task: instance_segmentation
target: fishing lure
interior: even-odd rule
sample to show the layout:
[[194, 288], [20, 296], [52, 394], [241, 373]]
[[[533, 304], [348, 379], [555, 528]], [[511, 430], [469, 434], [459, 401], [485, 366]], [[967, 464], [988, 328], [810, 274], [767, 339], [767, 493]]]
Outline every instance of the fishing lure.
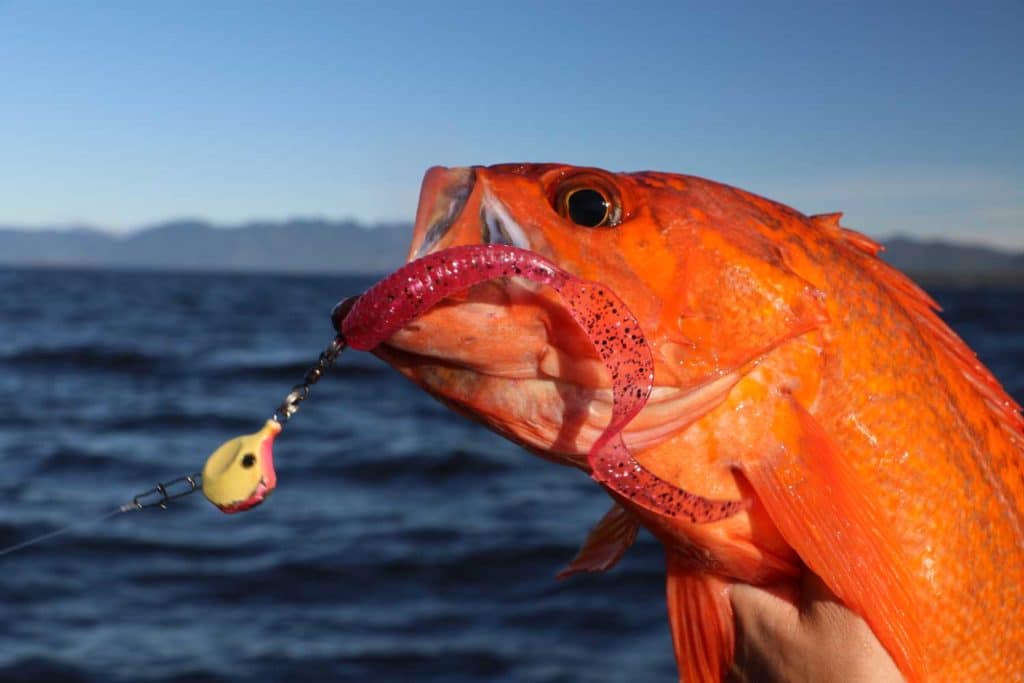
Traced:
[[[304, 377], [289, 393], [259, 431], [227, 440], [209, 456], [201, 472], [163, 482], [102, 517], [155, 507], [166, 509], [170, 502], [199, 491], [223, 513], [247, 511], [266, 500], [278, 483], [272, 454], [274, 441], [320, 379], [347, 347], [363, 351], [371, 350], [445, 298], [482, 282], [497, 278], [520, 277], [554, 289], [596, 349], [612, 379], [613, 413], [603, 433], [594, 441], [588, 456], [592, 477], [613, 492], [649, 510], [699, 523], [713, 522], [741, 511], [743, 502], [709, 500], [665, 482], [641, 466], [627, 448], [620, 433], [645, 405], [653, 388], [653, 358], [635, 317], [613, 291], [599, 283], [578, 279], [534, 252], [512, 246], [487, 244], [455, 247], [429, 254], [404, 265], [359, 296], [343, 300], [332, 310], [332, 323], [338, 333]], [[3, 550], [0, 554], [14, 551], [71, 529], [67, 527]]]
[[484, 281], [504, 277], [521, 277], [555, 289], [578, 324], [585, 330], [612, 378], [613, 410], [608, 425], [589, 451], [589, 461], [593, 478], [617, 494], [649, 510], [698, 522], [709, 522], [728, 517], [742, 509], [742, 502], [709, 500], [683, 490], [656, 477], [637, 462], [625, 445], [620, 433], [646, 403], [653, 386], [653, 359], [634, 316], [617, 296], [601, 284], [578, 279], [533, 252], [508, 245], [467, 245], [436, 252], [410, 262], [369, 289], [363, 296], [341, 302], [331, 314], [338, 335], [318, 362], [259, 432], [234, 438], [218, 448], [209, 458], [202, 472], [202, 493], [226, 514], [247, 510], [264, 501], [277, 485], [271, 447], [283, 424], [309, 394], [310, 389], [346, 346], [367, 352], [445, 298]]
[[662, 480], [641, 466], [625, 446], [621, 432], [646, 404], [654, 384], [653, 359], [637, 320], [615, 293], [600, 283], [578, 279], [534, 252], [509, 245], [490, 244], [459, 246], [431, 253], [407, 264], [372, 287], [354, 303], [340, 308], [332, 317], [336, 328], [353, 349], [370, 350], [445, 298], [489, 279], [518, 276], [555, 289], [576, 322], [586, 333], [612, 378], [613, 404], [611, 419], [589, 450], [588, 458], [592, 477], [611, 491], [653, 512], [700, 523], [714, 522], [739, 512], [745, 504], [740, 501], [715, 501], [698, 496]]

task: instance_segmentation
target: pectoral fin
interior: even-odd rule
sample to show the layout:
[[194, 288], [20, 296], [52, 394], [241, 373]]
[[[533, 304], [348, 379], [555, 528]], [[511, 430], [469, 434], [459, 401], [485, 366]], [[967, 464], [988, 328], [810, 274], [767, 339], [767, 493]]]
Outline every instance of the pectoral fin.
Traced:
[[818, 423], [795, 399], [786, 395], [777, 410], [772, 435], [780, 440], [771, 453], [753, 456], [740, 467], [781, 534], [810, 569], [849, 607], [862, 616], [910, 681], [921, 680], [923, 662], [915, 585], [898, 540], [891, 534], [883, 516], [876, 509], [859, 478]]
[[639, 521], [616, 503], [593, 528], [574, 559], [557, 575], [557, 579], [564, 579], [581, 572], [601, 572], [606, 571], [615, 565], [634, 542], [639, 528]]

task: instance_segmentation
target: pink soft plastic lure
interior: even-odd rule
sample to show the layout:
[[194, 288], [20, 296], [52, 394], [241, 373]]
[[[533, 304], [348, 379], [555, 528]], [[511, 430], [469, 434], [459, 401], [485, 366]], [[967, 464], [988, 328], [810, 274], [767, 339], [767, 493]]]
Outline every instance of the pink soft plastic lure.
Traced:
[[716, 501], [697, 496], [664, 481], [642, 467], [625, 446], [621, 432], [646, 403], [653, 387], [653, 362], [650, 349], [635, 317], [615, 294], [602, 284], [578, 279], [537, 254], [517, 247], [498, 245], [466, 245], [435, 252], [411, 262], [371, 287], [354, 303], [340, 323], [340, 331], [351, 348], [366, 351], [377, 346], [446, 297], [484, 281], [500, 277], [521, 277], [552, 287], [563, 300], [577, 323], [583, 328], [611, 375], [614, 405], [611, 420], [587, 454], [593, 478], [613, 492], [653, 512], [699, 523], [713, 522], [735, 514], [744, 507], [741, 501]]

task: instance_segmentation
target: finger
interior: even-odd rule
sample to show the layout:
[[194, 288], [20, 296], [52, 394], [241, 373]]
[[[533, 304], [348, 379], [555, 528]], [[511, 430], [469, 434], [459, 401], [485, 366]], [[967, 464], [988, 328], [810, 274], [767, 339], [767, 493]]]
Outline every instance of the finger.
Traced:
[[795, 582], [767, 587], [757, 587], [745, 584], [735, 584], [730, 589], [730, 598], [735, 618], [736, 638], [732, 680], [771, 681], [779, 680], [775, 673], [786, 669], [784, 654], [794, 649], [795, 638], [798, 633], [800, 617], [795, 601], [799, 599], [798, 588]]
[[843, 603], [821, 578], [813, 572], [804, 571], [799, 587], [799, 604], [801, 613], [805, 614], [817, 608], [823, 603], [833, 603], [841, 605]]
[[809, 640], [818, 644], [820, 648], [833, 653], [833, 671], [843, 671], [848, 680], [888, 682], [895, 682], [903, 680], [895, 664], [861, 616], [851, 610], [836, 596], [822, 579], [810, 572], [806, 572], [801, 583], [800, 610], [800, 631], [806, 634]]

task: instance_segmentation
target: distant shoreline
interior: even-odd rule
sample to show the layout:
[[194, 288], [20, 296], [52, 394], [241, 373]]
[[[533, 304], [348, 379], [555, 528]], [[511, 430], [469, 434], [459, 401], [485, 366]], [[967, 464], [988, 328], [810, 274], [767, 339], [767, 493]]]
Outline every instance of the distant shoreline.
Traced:
[[177, 265], [164, 266], [160, 265], [155, 266], [122, 264], [79, 263], [41, 262], [37, 263], [15, 262], [6, 262], [0, 259], [0, 271], [103, 272], [120, 273], [198, 275], [250, 276], [257, 277], [263, 276], [297, 278], [330, 278], [337, 277], [348, 278], [382, 278], [392, 270], [376, 270], [370, 271], [344, 270], [297, 269], [283, 268], [217, 267]]
[[[214, 268], [202, 266], [154, 266], [111, 264], [41, 262], [37, 263], [7, 262], [0, 260], [0, 271], [25, 271], [29, 270], [63, 272], [108, 272], [150, 274], [156, 273], [236, 276], [302, 278], [331, 278], [344, 277], [373, 279], [383, 277], [389, 270], [360, 271], [356, 270], [329, 270], [273, 268], [229, 267]], [[957, 290], [984, 289], [1024, 290], [1024, 272], [1009, 271], [997, 272], [965, 272], [947, 273], [936, 271], [902, 271], [916, 283], [926, 289], [936, 288]]]
[[[257, 221], [229, 228], [196, 219], [166, 222], [128, 235], [115, 237], [95, 230], [28, 230], [0, 226], [0, 263], [13, 267], [32, 268], [217, 273], [263, 273], [280, 275], [371, 276], [392, 271], [404, 262], [413, 230], [411, 223], [367, 225], [353, 220], [297, 219], [279, 222]], [[894, 235], [876, 239], [886, 247], [880, 257], [926, 286], [950, 288], [993, 287], [1024, 289], [1024, 251], [1007, 250], [987, 245], [912, 238], [907, 236]]]
[[930, 271], [922, 272], [905, 272], [911, 279], [924, 288], [939, 287], [947, 289], [974, 289], [983, 288], [1016, 289], [1024, 290], [1024, 272], [980, 272], [946, 273]]

